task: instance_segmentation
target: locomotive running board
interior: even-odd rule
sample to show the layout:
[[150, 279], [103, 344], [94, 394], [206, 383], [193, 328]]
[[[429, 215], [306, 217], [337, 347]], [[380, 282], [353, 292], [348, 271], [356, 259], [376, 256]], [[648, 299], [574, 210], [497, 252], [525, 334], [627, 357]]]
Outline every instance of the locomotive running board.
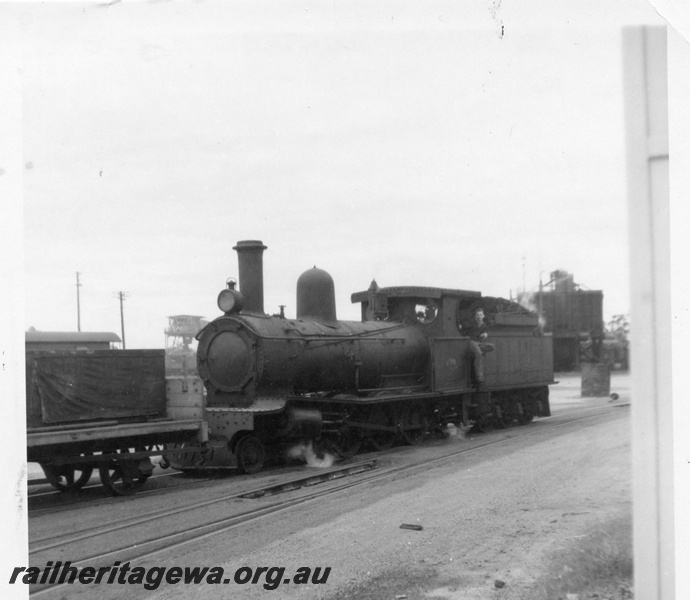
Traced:
[[[321, 404], [338, 404], [342, 405], [347, 404], [362, 406], [373, 404], [408, 401], [408, 400], [445, 398], [474, 392], [476, 388], [468, 387], [449, 390], [416, 392], [412, 392], [408, 394], [388, 394], [376, 396], [351, 396], [336, 398], [317, 398], [297, 396], [289, 396], [290, 401], [301, 403], [312, 403], [316, 400]], [[380, 392], [387, 392], [384, 388]]]

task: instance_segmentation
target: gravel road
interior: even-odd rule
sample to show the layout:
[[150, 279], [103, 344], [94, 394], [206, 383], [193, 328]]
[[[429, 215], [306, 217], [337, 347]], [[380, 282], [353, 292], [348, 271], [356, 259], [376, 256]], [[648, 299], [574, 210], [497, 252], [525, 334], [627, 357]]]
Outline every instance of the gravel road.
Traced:
[[[332, 566], [328, 582], [319, 586], [284, 585], [279, 588], [280, 597], [339, 598], [421, 598], [428, 597], [454, 599], [522, 598], [522, 591], [543, 574], [550, 552], [601, 523], [630, 510], [629, 421], [623, 408], [618, 417], [508, 453], [503, 448], [482, 455], [481, 459], [463, 459], [447, 467], [435, 469], [418, 480], [393, 482], [383, 497], [369, 504], [365, 498], [350, 500], [351, 511], [332, 520], [308, 524], [316, 518], [306, 513], [293, 524], [295, 532], [226, 563], [232, 570], [244, 565], [282, 565], [288, 574], [301, 566]], [[267, 592], [259, 585], [234, 586], [233, 593], [242, 598], [264, 597]], [[207, 550], [207, 556], [228, 556], [228, 546], [216, 539]], [[221, 588], [216, 595], [205, 588], [197, 597], [228, 597]], [[401, 523], [422, 524], [422, 531], [399, 529]], [[503, 589], [495, 589], [496, 579], [507, 583]], [[169, 590], [158, 597], [179, 597]], [[181, 598], [186, 592], [175, 589]]]

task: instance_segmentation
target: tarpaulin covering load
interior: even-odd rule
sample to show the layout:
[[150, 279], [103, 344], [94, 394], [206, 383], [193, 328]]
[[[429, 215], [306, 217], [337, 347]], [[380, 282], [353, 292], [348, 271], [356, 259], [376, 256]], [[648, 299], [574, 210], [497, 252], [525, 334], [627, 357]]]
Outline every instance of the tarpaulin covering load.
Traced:
[[44, 425], [105, 419], [134, 419], [149, 416], [164, 416], [166, 400], [164, 350], [104, 350], [91, 352], [28, 352], [26, 356], [27, 380], [27, 427], [34, 428]]

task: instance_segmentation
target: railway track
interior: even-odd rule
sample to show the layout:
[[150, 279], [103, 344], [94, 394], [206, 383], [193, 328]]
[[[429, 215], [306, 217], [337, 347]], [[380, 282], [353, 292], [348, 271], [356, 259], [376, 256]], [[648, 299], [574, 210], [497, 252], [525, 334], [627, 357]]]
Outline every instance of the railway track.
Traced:
[[[139, 561], [176, 548], [276, 515], [341, 492], [404, 474], [407, 475], [449, 462], [468, 454], [484, 451], [488, 448], [511, 444], [527, 435], [535, 439], [551, 435], [556, 430], [619, 412], [620, 405], [607, 405], [576, 411], [563, 411], [557, 419], [552, 418], [541, 422], [543, 429], [532, 426], [510, 430], [512, 435], [495, 439], [487, 439], [470, 447], [457, 445], [446, 446], [450, 451], [440, 456], [419, 459], [393, 466], [381, 467], [376, 459], [357, 462], [330, 470], [274, 484], [222, 495], [216, 498], [190, 503], [165, 511], [158, 511], [117, 520], [78, 530], [32, 539], [30, 543], [30, 565], [39, 565], [55, 559], [55, 555], [69, 557], [72, 567], [111, 565], [116, 561]], [[68, 584], [39, 584], [31, 587], [31, 597], [41, 597]], [[146, 534], [154, 529], [156, 534]]]
[[[92, 483], [74, 492], [64, 492], [53, 489], [28, 493], [28, 513], [31, 518], [45, 514], [55, 514], [73, 509], [78, 505], [90, 505], [100, 502], [106, 504], [120, 501], [123, 497], [113, 497], [105, 492], [101, 483]], [[169, 493], [175, 490], [180, 490], [225, 477], [227, 475], [214, 472], [206, 476], [190, 476], [181, 472], [169, 472], [152, 475], [146, 483], [147, 487], [136, 492], [136, 497], [145, 497]], [[160, 481], [169, 482], [161, 485]], [[170, 480], [176, 483], [170, 484]]]
[[[53, 489], [46, 483], [46, 490], [28, 491], [28, 511], [30, 516], [38, 516], [44, 514], [53, 514], [72, 509], [76, 504], [91, 504], [97, 502], [107, 503], [119, 501], [104, 491], [100, 483], [89, 484], [74, 492], [64, 492]], [[155, 474], [148, 479], [146, 486], [136, 491], [136, 497], [144, 497], [170, 493], [174, 490], [182, 489], [219, 479], [231, 479], [236, 474], [222, 471], [191, 475], [187, 473], [169, 471]], [[584, 410], [581, 406], [577, 408], [564, 408], [557, 412], [556, 418], [570, 414], [579, 414]], [[391, 449], [379, 452], [380, 456], [389, 455], [404, 450], [410, 446], [397, 446]], [[263, 474], [272, 474], [279, 473], [285, 466], [275, 466], [271, 468], [264, 469]], [[165, 483], [158, 485], [161, 481], [174, 482], [174, 486]]]

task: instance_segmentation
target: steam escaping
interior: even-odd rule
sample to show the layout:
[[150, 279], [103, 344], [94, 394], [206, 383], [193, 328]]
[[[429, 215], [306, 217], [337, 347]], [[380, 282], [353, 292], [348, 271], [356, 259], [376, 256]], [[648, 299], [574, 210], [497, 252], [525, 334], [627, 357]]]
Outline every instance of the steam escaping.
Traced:
[[328, 468], [333, 465], [335, 458], [332, 454], [325, 452], [319, 455], [314, 451], [312, 442], [311, 440], [307, 442], [302, 442], [288, 449], [287, 456], [290, 458], [304, 461], [309, 467], [316, 468]]
[[546, 324], [546, 320], [543, 314], [539, 310], [538, 306], [535, 302], [535, 294], [528, 292], [525, 292], [518, 294], [517, 299], [519, 304], [524, 308], [538, 315], [540, 329], [544, 328]]
[[443, 431], [446, 438], [450, 441], [464, 441], [468, 433], [474, 425], [474, 421], [470, 421], [466, 424], [461, 423], [457, 426], [453, 423], [448, 423]]

